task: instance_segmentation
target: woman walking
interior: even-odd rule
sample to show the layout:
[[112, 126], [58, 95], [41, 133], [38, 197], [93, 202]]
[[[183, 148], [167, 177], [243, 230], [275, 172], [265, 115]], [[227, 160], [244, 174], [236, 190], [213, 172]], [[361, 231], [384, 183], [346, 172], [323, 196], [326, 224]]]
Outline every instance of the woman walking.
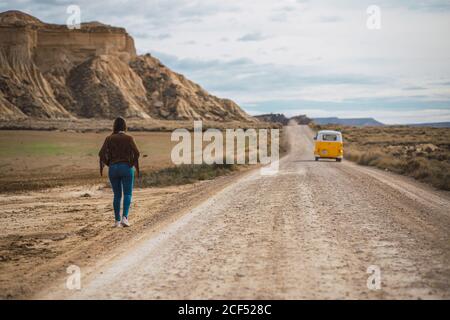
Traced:
[[[128, 215], [131, 202], [134, 177], [134, 165], [139, 176], [139, 164], [138, 160], [140, 154], [132, 136], [126, 134], [127, 127], [126, 122], [121, 116], [115, 119], [113, 126], [113, 133], [106, 138], [102, 147], [99, 153], [100, 161], [100, 174], [103, 175], [103, 169], [105, 165], [109, 166], [109, 178], [114, 195], [113, 205], [114, 209], [115, 219], [114, 227], [121, 227], [119, 226], [129, 227]], [[120, 211], [122, 194], [123, 190], [123, 213], [121, 218]]]

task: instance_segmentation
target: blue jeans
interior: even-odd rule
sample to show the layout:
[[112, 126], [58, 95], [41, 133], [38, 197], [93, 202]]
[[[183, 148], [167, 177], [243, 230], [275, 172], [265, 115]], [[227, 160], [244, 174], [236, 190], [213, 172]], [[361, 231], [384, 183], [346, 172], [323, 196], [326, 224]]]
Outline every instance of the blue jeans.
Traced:
[[116, 222], [121, 220], [120, 211], [121, 200], [122, 194], [122, 188], [124, 196], [123, 205], [123, 217], [128, 217], [129, 208], [131, 203], [133, 185], [134, 177], [134, 169], [126, 163], [114, 163], [109, 168], [109, 177], [112, 188], [114, 195], [113, 205], [114, 209], [115, 218]]

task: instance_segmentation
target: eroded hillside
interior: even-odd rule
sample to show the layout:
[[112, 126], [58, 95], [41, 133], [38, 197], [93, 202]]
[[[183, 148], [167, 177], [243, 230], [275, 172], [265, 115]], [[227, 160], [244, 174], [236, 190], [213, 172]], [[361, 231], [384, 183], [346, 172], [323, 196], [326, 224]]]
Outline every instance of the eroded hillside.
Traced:
[[17, 11], [8, 11], [0, 14], [0, 119], [7, 120], [25, 119], [30, 117], [55, 119], [64, 118], [111, 118], [121, 116], [145, 119], [191, 120], [196, 119], [218, 121], [241, 121], [250, 122], [256, 120], [248, 115], [234, 102], [211, 95], [198, 85], [166, 67], [157, 59], [148, 54], [137, 57], [133, 39], [123, 28], [113, 27], [96, 22], [82, 24], [80, 29], [70, 30], [64, 25], [47, 24], [27, 14]]

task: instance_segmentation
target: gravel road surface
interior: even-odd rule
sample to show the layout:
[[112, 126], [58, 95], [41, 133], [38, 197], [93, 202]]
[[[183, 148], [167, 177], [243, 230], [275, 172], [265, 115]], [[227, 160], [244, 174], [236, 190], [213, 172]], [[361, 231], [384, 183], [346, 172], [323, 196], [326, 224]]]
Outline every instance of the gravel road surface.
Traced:
[[[261, 175], [259, 170], [255, 170], [224, 189], [155, 234], [150, 235], [115, 258], [82, 271], [82, 288], [78, 291], [67, 290], [60, 284], [57, 289], [40, 293], [36, 298], [177, 299], [384, 299], [450, 298], [450, 197], [448, 192], [441, 192], [402, 176], [347, 162], [314, 161], [312, 131], [306, 126], [287, 126], [286, 130], [291, 143], [291, 152], [281, 160], [279, 173], [272, 176]], [[370, 265], [380, 269], [381, 289], [369, 289], [367, 285]]]

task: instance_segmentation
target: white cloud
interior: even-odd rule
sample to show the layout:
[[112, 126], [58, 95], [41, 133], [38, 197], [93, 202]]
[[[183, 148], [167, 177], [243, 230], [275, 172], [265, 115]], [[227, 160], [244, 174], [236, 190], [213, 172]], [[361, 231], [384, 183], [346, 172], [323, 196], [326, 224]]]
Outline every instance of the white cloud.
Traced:
[[[133, 35], [139, 53], [152, 53], [163, 52], [186, 63], [175, 62], [175, 70], [185, 74], [216, 94], [225, 96], [244, 104], [297, 99], [328, 103], [342, 102], [341, 106], [335, 106], [336, 112], [346, 110], [357, 115], [357, 109], [345, 109], [345, 102], [349, 100], [407, 99], [427, 112], [438, 102], [440, 109], [450, 109], [450, 41], [447, 33], [450, 28], [450, 3], [445, 0], [398, 0], [392, 1], [378, 0], [376, 4], [381, 8], [381, 30], [368, 30], [366, 26], [366, 8], [373, 2], [368, 0], [330, 1], [260, 0], [256, 1], [220, 0], [118, 0], [102, 1], [76, 0], [81, 9], [83, 21], [98, 20], [108, 24], [123, 26]], [[20, 1], [7, 0], [0, 4], [1, 10], [14, 9], [23, 10], [47, 22], [64, 23], [67, 17], [65, 7], [73, 2], [68, 0]], [[360, 107], [361, 114], [368, 113], [367, 109]], [[424, 107], [423, 101], [429, 101], [430, 105]], [[390, 108], [397, 108], [395, 103], [390, 103]]]
[[266, 39], [269, 38], [269, 37], [262, 34], [258, 32], [253, 32], [255, 33], [248, 33], [238, 38], [238, 41], [245, 41], [243, 42], [252, 41], [261, 41]]

